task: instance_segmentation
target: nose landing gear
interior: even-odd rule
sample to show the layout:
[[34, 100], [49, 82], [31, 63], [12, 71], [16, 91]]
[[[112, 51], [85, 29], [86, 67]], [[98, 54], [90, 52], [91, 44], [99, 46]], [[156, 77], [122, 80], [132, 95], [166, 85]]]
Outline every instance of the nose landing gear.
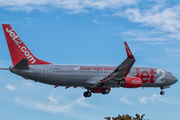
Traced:
[[163, 91], [163, 87], [159, 88], [161, 89], [160, 94], [160, 95], [164, 95], [166, 93]]
[[160, 95], [164, 95], [164, 93], [166, 92], [162, 91], [161, 90]]

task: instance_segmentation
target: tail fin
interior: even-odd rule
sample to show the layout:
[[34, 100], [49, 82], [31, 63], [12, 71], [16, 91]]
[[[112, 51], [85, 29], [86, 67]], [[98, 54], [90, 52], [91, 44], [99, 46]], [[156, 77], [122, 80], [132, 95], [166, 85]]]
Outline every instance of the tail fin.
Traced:
[[24, 43], [13, 29], [9, 24], [2, 24], [4, 32], [8, 46], [9, 50], [13, 65], [15, 65], [23, 59], [23, 58], [27, 58], [28, 62], [29, 65], [42, 64], [51, 64], [51, 63], [41, 60], [35, 57], [26, 46]]

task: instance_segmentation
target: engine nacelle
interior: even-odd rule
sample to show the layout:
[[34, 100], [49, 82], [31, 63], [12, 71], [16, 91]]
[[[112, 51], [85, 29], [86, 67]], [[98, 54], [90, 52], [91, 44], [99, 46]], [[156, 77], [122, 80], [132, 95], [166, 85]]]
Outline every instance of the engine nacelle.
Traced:
[[126, 84], [122, 87], [127, 88], [136, 88], [141, 87], [142, 83], [142, 80], [140, 78], [136, 77], [126, 77], [125, 79], [124, 77], [125, 83]]
[[[95, 93], [102, 93], [102, 89], [106, 89], [104, 88], [93, 88], [95, 89], [90, 92]], [[109, 89], [110, 92], [111, 90], [111, 88], [107, 88]]]

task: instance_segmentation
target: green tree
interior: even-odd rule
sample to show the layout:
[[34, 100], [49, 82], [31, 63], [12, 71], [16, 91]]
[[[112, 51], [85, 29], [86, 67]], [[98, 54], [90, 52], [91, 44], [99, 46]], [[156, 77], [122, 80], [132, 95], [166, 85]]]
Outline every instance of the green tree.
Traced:
[[[127, 114], [125, 116], [124, 113], [121, 117], [121, 115], [117, 115], [119, 116], [114, 118], [115, 117], [112, 117], [112, 120], [146, 120], [144, 118], [145, 114], [141, 115], [141, 116], [138, 114], [134, 115], [136, 116], [132, 118], [133, 117]], [[111, 118], [110, 117], [106, 117], [103, 119], [110, 120], [111, 120]]]

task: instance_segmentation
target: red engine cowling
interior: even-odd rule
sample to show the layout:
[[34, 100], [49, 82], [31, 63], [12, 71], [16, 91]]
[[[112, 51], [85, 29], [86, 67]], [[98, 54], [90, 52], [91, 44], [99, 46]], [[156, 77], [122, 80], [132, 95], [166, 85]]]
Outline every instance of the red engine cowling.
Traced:
[[125, 83], [125, 84], [124, 88], [136, 88], [141, 87], [142, 83], [142, 80], [140, 78], [136, 77], [126, 77], [125, 79], [124, 77]]
[[[93, 88], [95, 89], [91, 92], [94, 93], [101, 93], [103, 91], [101, 90], [105, 88]], [[110, 92], [111, 90], [111, 88], [107, 88], [109, 89]]]

